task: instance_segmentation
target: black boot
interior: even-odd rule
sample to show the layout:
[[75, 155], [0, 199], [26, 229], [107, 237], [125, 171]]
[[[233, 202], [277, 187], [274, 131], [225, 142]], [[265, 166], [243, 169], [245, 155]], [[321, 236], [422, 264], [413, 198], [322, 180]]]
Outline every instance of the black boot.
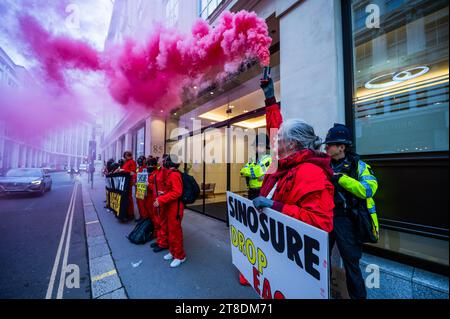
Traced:
[[154, 248], [153, 251], [153, 252], [158, 253], [166, 250], [169, 248], [163, 248], [159, 246], [158, 246]]

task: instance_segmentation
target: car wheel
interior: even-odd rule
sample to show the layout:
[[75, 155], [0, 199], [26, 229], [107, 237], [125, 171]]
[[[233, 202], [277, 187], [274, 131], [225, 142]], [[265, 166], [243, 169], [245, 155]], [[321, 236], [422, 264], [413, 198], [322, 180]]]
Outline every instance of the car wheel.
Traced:
[[46, 191], [45, 185], [44, 187], [43, 185], [40, 191], [39, 196], [44, 196], [44, 195]]

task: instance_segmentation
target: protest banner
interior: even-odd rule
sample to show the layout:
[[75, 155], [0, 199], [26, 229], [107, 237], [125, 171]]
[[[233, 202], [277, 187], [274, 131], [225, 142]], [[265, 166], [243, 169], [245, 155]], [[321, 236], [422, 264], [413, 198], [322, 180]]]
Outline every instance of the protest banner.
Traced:
[[148, 179], [148, 173], [146, 169], [144, 169], [143, 172], [137, 174], [136, 193], [136, 198], [142, 200], [144, 200], [147, 195]]
[[114, 212], [117, 218], [122, 219], [127, 218], [128, 193], [130, 190], [131, 175], [127, 173], [119, 173], [115, 174], [111, 174], [106, 176], [106, 207]]
[[230, 227], [232, 258], [233, 263], [250, 283], [261, 298], [268, 299], [329, 299], [329, 260], [328, 233], [312, 226], [271, 209], [257, 210], [253, 205], [252, 201], [227, 191], [227, 205]]

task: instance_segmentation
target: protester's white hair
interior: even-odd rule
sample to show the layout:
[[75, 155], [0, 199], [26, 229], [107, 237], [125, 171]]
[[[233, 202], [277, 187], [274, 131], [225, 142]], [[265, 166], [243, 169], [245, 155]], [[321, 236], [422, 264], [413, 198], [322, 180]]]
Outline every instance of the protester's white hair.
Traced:
[[297, 147], [300, 149], [304, 149], [319, 150], [322, 144], [322, 139], [316, 135], [312, 126], [308, 124], [304, 121], [299, 119], [293, 119], [284, 121], [280, 128], [279, 133], [280, 136], [288, 141], [292, 141], [296, 143]]

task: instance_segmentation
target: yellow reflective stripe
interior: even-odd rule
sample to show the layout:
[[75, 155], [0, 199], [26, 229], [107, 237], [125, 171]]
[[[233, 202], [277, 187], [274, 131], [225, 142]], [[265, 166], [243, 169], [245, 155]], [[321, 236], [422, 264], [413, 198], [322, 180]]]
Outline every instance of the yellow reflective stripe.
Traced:
[[377, 216], [377, 214], [371, 214], [371, 217], [377, 233], [378, 233], [379, 229], [379, 224]]
[[262, 181], [260, 181], [256, 179], [251, 179], [249, 182], [249, 187], [252, 189], [257, 188], [261, 188], [262, 184]]

